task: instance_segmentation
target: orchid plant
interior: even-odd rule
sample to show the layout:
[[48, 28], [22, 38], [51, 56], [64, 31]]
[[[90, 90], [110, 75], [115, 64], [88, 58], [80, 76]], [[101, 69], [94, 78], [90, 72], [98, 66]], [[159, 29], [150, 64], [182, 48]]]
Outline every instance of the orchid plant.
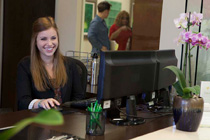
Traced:
[[[194, 12], [191, 15], [191, 12], [187, 13], [184, 13], [180, 14], [180, 17], [176, 19], [174, 19], [175, 26], [179, 29], [182, 29], [177, 39], [175, 40], [178, 45], [182, 43], [185, 47], [185, 54], [184, 58], [183, 73], [181, 70], [174, 66], [170, 66], [166, 67], [174, 72], [178, 79], [178, 80], [174, 85], [175, 88], [178, 94], [179, 95], [186, 99], [189, 98], [193, 97], [194, 94], [199, 94], [200, 90], [200, 86], [192, 86], [191, 79], [191, 50], [197, 46], [201, 49], [206, 49], [207, 51], [210, 47], [210, 40], [205, 36], [201, 34], [203, 33], [198, 32], [194, 32], [190, 31], [190, 27], [196, 26], [200, 26], [201, 23], [203, 18], [203, 14]], [[187, 65], [189, 66], [188, 69], [188, 75], [189, 73], [188, 81], [188, 85], [186, 81]], [[187, 60], [188, 62], [190, 64], [187, 64]]]

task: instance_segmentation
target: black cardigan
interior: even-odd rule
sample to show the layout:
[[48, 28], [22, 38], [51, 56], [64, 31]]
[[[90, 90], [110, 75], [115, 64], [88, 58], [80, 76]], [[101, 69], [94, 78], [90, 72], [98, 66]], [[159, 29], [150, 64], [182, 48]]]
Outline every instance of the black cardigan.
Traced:
[[[32, 77], [30, 69], [30, 57], [26, 57], [22, 59], [18, 65], [17, 76], [16, 86], [17, 86], [18, 109], [19, 110], [28, 109], [28, 107], [30, 103], [33, 99], [41, 99], [54, 98], [55, 94], [53, 88], [49, 86], [50, 88], [43, 92], [38, 91], [35, 87]], [[64, 87], [61, 87], [61, 96], [63, 103], [68, 101], [75, 100], [79, 100], [84, 98], [84, 94], [83, 94], [81, 82], [79, 76], [76, 65], [72, 60], [71, 58], [67, 57], [65, 57], [65, 61], [64, 62], [67, 74], [68, 79], [67, 82]]]

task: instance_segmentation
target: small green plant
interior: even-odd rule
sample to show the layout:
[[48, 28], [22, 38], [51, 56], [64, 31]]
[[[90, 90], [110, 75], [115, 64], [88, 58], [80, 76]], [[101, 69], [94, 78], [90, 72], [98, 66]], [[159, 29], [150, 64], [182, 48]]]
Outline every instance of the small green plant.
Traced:
[[15, 127], [12, 128], [1, 133], [0, 134], [0, 140], [7, 140], [9, 139], [21, 130], [28, 125], [32, 123], [37, 123], [47, 125], [59, 125], [63, 124], [64, 120], [63, 121], [63, 117], [61, 113], [53, 109], [49, 109], [51, 110], [45, 110], [41, 112], [36, 116], [35, 117], [27, 118], [23, 120], [22, 120], [14, 125]]
[[186, 80], [184, 75], [182, 71], [175, 66], [168, 66], [164, 68], [170, 69], [174, 74], [175, 74], [178, 79], [178, 81], [173, 84], [173, 85], [176, 90], [176, 91], [180, 97], [181, 96], [184, 99], [188, 99], [193, 97], [194, 94], [198, 95], [200, 92], [200, 86], [196, 85], [197, 86], [187, 87], [187, 85]]

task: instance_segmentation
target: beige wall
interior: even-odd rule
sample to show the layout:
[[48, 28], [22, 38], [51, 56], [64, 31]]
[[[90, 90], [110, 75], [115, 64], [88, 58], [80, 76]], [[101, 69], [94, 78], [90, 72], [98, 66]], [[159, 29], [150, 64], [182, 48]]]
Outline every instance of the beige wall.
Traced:
[[181, 56], [181, 46], [177, 46], [174, 42], [174, 40], [178, 35], [181, 32], [175, 26], [173, 21], [174, 19], [179, 17], [180, 13], [183, 13], [185, 10], [185, 0], [163, 0], [162, 16], [161, 27], [160, 44], [160, 49], [175, 49], [176, 56], [178, 59], [178, 66], [180, 66], [180, 60], [179, 60]]
[[81, 31], [82, 15], [83, 9], [82, 11], [83, 0], [56, 0], [55, 16], [55, 20], [57, 24], [59, 30], [60, 40], [60, 48], [62, 53], [64, 54], [66, 51], [71, 50], [75, 50], [80, 51], [81, 35]]

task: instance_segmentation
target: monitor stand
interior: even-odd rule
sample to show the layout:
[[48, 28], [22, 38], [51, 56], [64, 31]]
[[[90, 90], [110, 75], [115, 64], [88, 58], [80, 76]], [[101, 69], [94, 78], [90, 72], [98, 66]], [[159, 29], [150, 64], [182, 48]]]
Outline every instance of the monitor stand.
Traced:
[[153, 106], [150, 106], [149, 109], [156, 113], [172, 113], [172, 106], [170, 104], [170, 92], [167, 88], [163, 88], [161, 89], [156, 91], [156, 99]]
[[145, 123], [145, 120], [142, 118], [137, 118], [136, 103], [136, 101], [135, 96], [129, 96], [129, 98], [127, 98], [126, 103], [126, 112], [127, 116], [126, 119], [118, 118], [114, 118], [110, 120], [111, 123], [117, 125], [125, 126], [134, 125], [139, 125]]

